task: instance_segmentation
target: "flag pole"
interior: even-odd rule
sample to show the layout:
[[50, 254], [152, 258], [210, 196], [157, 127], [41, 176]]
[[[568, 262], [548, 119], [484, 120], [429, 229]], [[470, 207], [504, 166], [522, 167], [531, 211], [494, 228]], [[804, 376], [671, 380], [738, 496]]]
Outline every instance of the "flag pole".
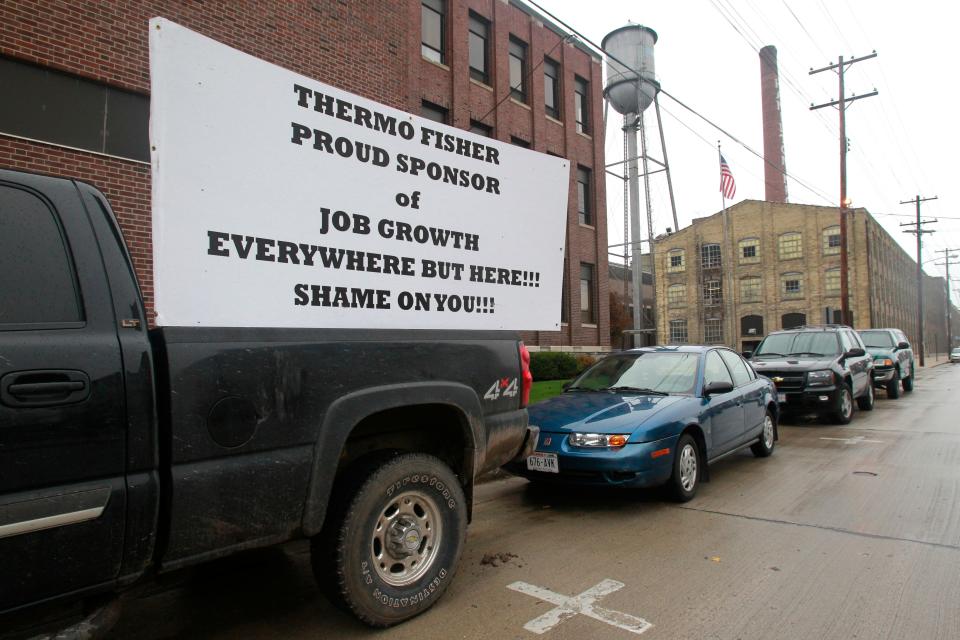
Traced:
[[722, 203], [722, 225], [723, 245], [724, 249], [721, 253], [721, 274], [726, 276], [724, 286], [726, 292], [722, 294], [722, 299], [724, 322], [725, 343], [736, 351], [741, 351], [736, 348], [735, 329], [736, 325], [734, 320], [732, 303], [733, 295], [732, 273], [734, 264], [733, 257], [734, 253], [730, 241], [729, 219], [727, 214], [726, 199], [723, 184], [722, 166], [723, 162], [720, 139], [717, 144], [718, 154], [718, 166], [721, 170], [721, 181], [720, 188]]

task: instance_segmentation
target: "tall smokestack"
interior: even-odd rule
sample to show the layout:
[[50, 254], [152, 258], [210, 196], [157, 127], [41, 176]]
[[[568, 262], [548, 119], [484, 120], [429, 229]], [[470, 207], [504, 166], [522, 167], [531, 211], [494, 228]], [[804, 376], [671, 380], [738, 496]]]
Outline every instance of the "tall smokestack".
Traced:
[[762, 48], [759, 53], [761, 65], [761, 86], [765, 171], [765, 200], [772, 202], [787, 202], [787, 188], [782, 124], [779, 94], [779, 84], [776, 47], [771, 44]]

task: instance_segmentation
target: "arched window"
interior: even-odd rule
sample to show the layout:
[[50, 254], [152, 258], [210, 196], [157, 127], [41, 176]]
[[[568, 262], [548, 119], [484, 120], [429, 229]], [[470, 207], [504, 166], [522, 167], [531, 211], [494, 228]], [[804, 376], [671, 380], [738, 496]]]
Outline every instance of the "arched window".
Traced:
[[778, 239], [779, 257], [782, 260], [800, 258], [803, 256], [802, 240], [802, 234], [798, 232], [789, 232], [780, 235]]
[[823, 247], [823, 255], [835, 255], [840, 253], [840, 225], [836, 225], [825, 228], [822, 233]]
[[785, 298], [795, 298], [804, 296], [804, 274], [797, 272], [785, 273], [781, 275], [781, 295]]
[[744, 336], [762, 336], [764, 332], [763, 329], [763, 317], [759, 315], [748, 315], [741, 318], [741, 334]]
[[685, 271], [685, 253], [683, 249], [673, 249], [668, 252], [668, 257], [667, 272], [672, 273], [677, 273]]
[[760, 262], [760, 242], [759, 238], [747, 238], [739, 241], [739, 262], [742, 264], [751, 264]]
[[791, 329], [803, 326], [806, 324], [806, 315], [803, 313], [787, 313], [782, 316], [782, 329]]

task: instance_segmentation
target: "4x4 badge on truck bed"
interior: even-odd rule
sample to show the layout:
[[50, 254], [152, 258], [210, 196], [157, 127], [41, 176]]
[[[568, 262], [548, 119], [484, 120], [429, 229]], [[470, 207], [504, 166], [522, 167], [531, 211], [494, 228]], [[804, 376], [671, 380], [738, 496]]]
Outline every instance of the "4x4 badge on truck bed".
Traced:
[[517, 378], [504, 378], [496, 380], [484, 395], [484, 399], [491, 400], [496, 400], [501, 397], [515, 397], [519, 391], [518, 382]]

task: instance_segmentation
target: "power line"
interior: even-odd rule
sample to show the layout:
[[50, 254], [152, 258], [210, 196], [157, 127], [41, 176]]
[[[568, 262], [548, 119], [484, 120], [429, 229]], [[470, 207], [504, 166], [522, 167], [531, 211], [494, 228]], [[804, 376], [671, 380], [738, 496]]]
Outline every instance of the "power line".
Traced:
[[936, 219], [922, 221], [920, 204], [923, 202], [937, 199], [937, 196], [923, 198], [918, 194], [913, 200], [901, 201], [900, 204], [916, 204], [916, 221], [909, 223], [901, 223], [900, 227], [915, 227], [911, 229], [905, 229], [904, 233], [916, 234], [917, 242], [916, 275], [917, 279], [918, 299], [917, 318], [920, 365], [925, 367], [925, 356], [923, 314], [924, 310], [923, 306], [924, 290], [922, 260], [922, 235], [927, 234], [933, 234], [935, 230], [923, 230], [924, 225], [937, 223]]

